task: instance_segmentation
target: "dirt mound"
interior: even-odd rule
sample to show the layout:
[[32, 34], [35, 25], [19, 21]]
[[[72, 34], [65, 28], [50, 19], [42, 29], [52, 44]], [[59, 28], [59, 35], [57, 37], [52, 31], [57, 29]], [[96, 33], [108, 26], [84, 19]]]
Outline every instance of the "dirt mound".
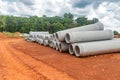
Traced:
[[18, 32], [16, 32], [14, 33], [20, 35], [22, 33]]
[[120, 38], [120, 33], [119, 35], [115, 35], [114, 37], [116, 38]]

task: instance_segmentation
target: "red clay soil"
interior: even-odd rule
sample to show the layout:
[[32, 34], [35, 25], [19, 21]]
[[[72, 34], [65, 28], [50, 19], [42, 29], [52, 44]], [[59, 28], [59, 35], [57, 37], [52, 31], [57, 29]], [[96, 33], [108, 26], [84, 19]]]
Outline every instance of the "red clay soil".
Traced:
[[116, 38], [120, 38], [120, 34], [116, 35], [114, 37]]
[[76, 80], [70, 76], [69, 75], [54, 68], [46, 64], [41, 61], [39, 61], [35, 59], [30, 56], [29, 56], [22, 52], [13, 48], [10, 44], [11, 43], [13, 44], [18, 43], [22, 41], [24, 42], [23, 39], [16, 38], [12, 38], [12, 39], [1, 33], [0, 34], [0, 80]]
[[[28, 42], [22, 39], [21, 40], [14, 42], [10, 42], [9, 44], [14, 48], [29, 56], [33, 58], [37, 61], [41, 61], [45, 64], [52, 67], [57, 70], [70, 76], [77, 80], [120, 80], [120, 54], [118, 53], [107, 54], [101, 55], [92, 56], [86, 57], [78, 58], [72, 55], [70, 55], [67, 53], [61, 53], [51, 48], [42, 46], [36, 43], [34, 43]], [[70, 79], [65, 79], [68, 80]]]
[[61, 53], [51, 48], [42, 46], [36, 43], [33, 43], [24, 41], [24, 39], [16, 38], [10, 38], [5, 35], [1, 33], [0, 34], [0, 80], [120, 80], [120, 55], [119, 53], [109, 54], [108, 54], [93, 56], [78, 58], [72, 55], [70, 55], [67, 53]]

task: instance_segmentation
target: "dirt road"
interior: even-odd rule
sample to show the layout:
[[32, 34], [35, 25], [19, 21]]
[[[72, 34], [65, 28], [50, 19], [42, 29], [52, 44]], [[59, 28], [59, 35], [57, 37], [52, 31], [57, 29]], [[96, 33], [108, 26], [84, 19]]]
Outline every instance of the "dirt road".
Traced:
[[[18, 42], [22, 39], [14, 39], [6, 38], [2, 38], [0, 41], [0, 80], [68, 80], [66, 79], [70, 80], [74, 80], [73, 78], [69, 76], [65, 73], [61, 73], [63, 72], [57, 70], [52, 67], [47, 65], [40, 61], [38, 61], [27, 55], [13, 48], [8, 44], [11, 43]], [[1, 38], [3, 36], [2, 34]]]
[[24, 39], [19, 38], [21, 39], [11, 38], [7, 37], [7, 36], [0, 33], [0, 80], [120, 80], [120, 55], [119, 53], [100, 55], [87, 57], [81, 58], [77, 58], [74, 56], [67, 53], [61, 53], [52, 49], [52, 48], [42, 46], [38, 44], [24, 41]]

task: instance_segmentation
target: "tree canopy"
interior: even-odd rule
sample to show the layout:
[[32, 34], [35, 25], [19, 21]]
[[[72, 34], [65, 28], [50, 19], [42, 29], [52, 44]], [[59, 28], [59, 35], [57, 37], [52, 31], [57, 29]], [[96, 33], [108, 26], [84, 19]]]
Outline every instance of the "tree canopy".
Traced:
[[45, 15], [44, 15], [41, 17], [36, 16], [24, 17], [7, 16], [5, 16], [1, 15], [0, 18], [0, 31], [16, 32], [28, 33], [30, 31], [49, 31], [51, 33], [57, 32], [57, 31], [61, 30], [75, 27], [80, 26], [81, 26], [94, 23], [99, 21], [97, 20], [99, 19], [95, 18], [91, 19], [93, 20], [89, 20], [85, 17], [78, 17], [78, 18], [74, 20], [74, 18], [73, 14], [69, 13], [65, 13], [63, 17], [58, 16], [48, 17]]
[[118, 35], [120, 33], [115, 30], [114, 33], [114, 35]]

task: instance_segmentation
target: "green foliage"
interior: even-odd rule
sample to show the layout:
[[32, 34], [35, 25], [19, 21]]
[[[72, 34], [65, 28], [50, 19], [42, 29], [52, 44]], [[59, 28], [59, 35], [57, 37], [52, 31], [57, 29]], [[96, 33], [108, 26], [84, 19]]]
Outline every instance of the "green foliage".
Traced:
[[79, 17], [75, 20], [72, 19], [74, 18], [73, 14], [69, 13], [65, 13], [64, 16], [65, 17], [56, 16], [52, 17], [48, 17], [45, 15], [44, 15], [41, 17], [36, 16], [24, 17], [7, 16], [2, 16], [1, 14], [0, 19], [0, 31], [13, 32], [19, 32], [28, 33], [30, 31], [49, 31], [51, 33], [57, 32], [57, 31], [61, 30], [75, 27], [80, 26], [81, 26], [94, 23], [98, 21], [98, 20], [99, 19], [95, 18], [92, 20], [88, 20], [87, 18], [83, 17]]
[[97, 18], [93, 18], [92, 20], [88, 20], [87, 18], [83, 16], [84, 17], [78, 17], [76, 20], [76, 21], [79, 27], [80, 26], [86, 25], [90, 24], [95, 23], [99, 21]]
[[57, 31], [65, 29], [64, 28], [63, 24], [62, 24], [59, 22], [55, 23], [54, 23], [52, 28], [51, 29], [50, 33], [56, 32]]
[[73, 14], [69, 13], [65, 13], [64, 16], [64, 18], [74, 19], [72, 18], [74, 17]]
[[11, 37], [18, 37], [19, 35], [15, 33], [9, 32], [2, 32], [5, 34]]
[[119, 33], [120, 32], [114, 31], [114, 35], [118, 35]]

